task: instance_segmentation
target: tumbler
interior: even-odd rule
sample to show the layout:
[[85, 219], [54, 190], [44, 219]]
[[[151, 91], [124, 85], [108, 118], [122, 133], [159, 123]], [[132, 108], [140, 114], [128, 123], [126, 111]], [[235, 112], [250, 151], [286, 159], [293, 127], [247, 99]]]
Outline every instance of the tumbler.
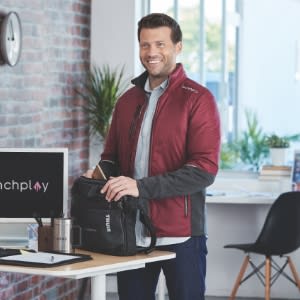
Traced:
[[71, 233], [72, 235], [72, 220], [69, 218], [55, 218], [53, 224], [54, 228], [53, 229], [53, 250], [56, 251], [66, 253], [71, 253], [73, 250]]

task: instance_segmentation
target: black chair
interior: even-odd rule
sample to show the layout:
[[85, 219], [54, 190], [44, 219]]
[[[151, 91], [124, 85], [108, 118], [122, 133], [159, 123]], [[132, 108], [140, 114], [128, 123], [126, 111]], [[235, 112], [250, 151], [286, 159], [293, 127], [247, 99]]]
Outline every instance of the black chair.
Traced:
[[[254, 275], [256, 275], [265, 287], [265, 300], [269, 300], [271, 287], [281, 274], [298, 287], [300, 292], [300, 280], [295, 267], [291, 259], [287, 254], [291, 253], [300, 247], [300, 192], [288, 192], [280, 195], [271, 206], [262, 229], [257, 239], [254, 243], [242, 244], [229, 244], [224, 246], [224, 248], [234, 248], [244, 251], [246, 255], [232, 291], [229, 299], [234, 300], [238, 289], [241, 284]], [[265, 256], [265, 260], [258, 265], [254, 264], [250, 257], [250, 253], [260, 254]], [[281, 266], [272, 258], [277, 256], [285, 260]], [[290, 267], [293, 278], [290, 277], [284, 270], [287, 265]], [[244, 277], [248, 264], [253, 268], [248, 275]], [[260, 270], [265, 266], [265, 274]], [[275, 274], [271, 274], [271, 269], [275, 270]]]

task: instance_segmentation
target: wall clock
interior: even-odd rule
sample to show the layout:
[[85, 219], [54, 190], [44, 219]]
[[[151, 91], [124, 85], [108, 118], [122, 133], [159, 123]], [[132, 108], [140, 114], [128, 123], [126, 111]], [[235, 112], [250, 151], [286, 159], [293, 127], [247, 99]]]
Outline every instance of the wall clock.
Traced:
[[2, 57], [6, 63], [11, 66], [15, 66], [18, 62], [20, 58], [22, 47], [22, 31], [21, 20], [16, 12], [9, 12], [4, 18], [1, 24], [0, 33], [0, 48]]

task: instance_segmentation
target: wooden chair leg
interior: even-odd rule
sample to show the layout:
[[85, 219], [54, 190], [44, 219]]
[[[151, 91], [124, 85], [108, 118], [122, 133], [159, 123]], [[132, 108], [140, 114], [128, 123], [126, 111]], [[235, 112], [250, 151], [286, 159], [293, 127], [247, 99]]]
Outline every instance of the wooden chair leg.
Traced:
[[240, 285], [240, 283], [243, 277], [248, 265], [250, 259], [248, 255], [247, 255], [244, 260], [241, 268], [240, 271], [236, 280], [230, 296], [229, 300], [234, 300], [238, 289]]
[[265, 300], [270, 300], [270, 287], [271, 271], [271, 261], [269, 257], [266, 257], [265, 266]]
[[297, 285], [297, 286], [300, 291], [300, 280], [298, 274], [294, 265], [290, 257], [286, 258], [288, 259], [288, 263], [292, 273]]

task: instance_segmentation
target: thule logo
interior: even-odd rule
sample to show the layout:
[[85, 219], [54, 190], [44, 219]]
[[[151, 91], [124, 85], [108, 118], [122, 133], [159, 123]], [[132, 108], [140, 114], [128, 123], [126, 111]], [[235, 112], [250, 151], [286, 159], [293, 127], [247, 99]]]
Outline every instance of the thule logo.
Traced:
[[106, 214], [105, 217], [105, 222], [106, 230], [107, 232], [111, 232], [111, 221], [110, 214]]

